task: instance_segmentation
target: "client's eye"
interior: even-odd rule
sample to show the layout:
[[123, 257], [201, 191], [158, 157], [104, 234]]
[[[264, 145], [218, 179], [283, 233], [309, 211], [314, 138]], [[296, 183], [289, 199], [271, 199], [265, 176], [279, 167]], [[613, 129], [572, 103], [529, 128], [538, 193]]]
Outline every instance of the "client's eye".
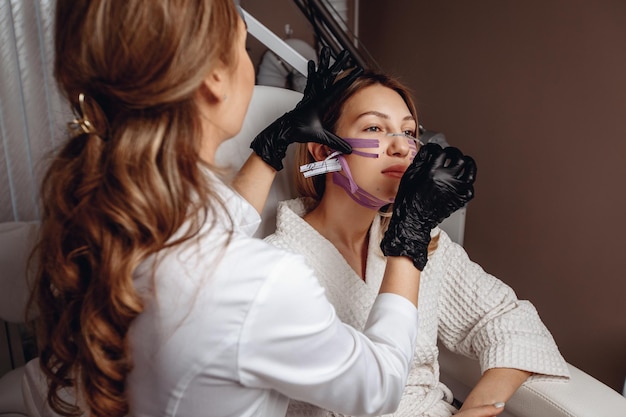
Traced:
[[413, 130], [404, 130], [403, 133], [407, 136], [409, 136], [414, 139], [416, 138], [416, 132]]
[[382, 130], [377, 126], [371, 126], [366, 128], [365, 127], [365, 131], [370, 132], [381, 132]]

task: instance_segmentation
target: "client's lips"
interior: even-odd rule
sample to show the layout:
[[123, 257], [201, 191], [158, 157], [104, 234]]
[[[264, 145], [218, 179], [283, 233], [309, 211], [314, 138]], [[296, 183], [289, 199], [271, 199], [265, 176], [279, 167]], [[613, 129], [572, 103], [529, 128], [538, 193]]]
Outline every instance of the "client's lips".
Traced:
[[387, 168], [382, 171], [383, 174], [389, 176], [396, 178], [401, 178], [408, 167], [405, 165], [394, 165]]

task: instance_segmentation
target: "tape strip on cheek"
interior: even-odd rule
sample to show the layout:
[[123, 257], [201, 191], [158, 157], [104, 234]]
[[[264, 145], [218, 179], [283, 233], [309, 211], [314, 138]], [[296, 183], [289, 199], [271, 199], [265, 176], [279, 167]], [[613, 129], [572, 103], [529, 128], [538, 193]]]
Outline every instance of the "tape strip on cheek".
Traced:
[[338, 158], [341, 166], [345, 174], [345, 178], [347, 178], [348, 182], [349, 189], [351, 193], [355, 193], [359, 187], [358, 186], [352, 177], [350, 169], [343, 155], [340, 155]]
[[417, 154], [418, 150], [418, 148], [416, 140], [412, 139], [407, 139], [409, 144], [411, 156], [411, 159], [414, 159]]
[[332, 175], [333, 182], [337, 185], [344, 189], [351, 198], [360, 205], [368, 208], [377, 210], [386, 205], [393, 202], [393, 198], [389, 201], [384, 201], [362, 189], [357, 185], [353, 179], [348, 165], [342, 154], [338, 158], [343, 168], [343, 175], [339, 172], [334, 172]]
[[374, 158], [378, 158], [378, 153], [373, 153], [362, 151], [356, 150], [353, 148], [379, 148], [380, 144], [378, 139], [373, 139], [351, 138], [343, 138], [353, 149], [352, 154], [358, 155], [360, 156]]

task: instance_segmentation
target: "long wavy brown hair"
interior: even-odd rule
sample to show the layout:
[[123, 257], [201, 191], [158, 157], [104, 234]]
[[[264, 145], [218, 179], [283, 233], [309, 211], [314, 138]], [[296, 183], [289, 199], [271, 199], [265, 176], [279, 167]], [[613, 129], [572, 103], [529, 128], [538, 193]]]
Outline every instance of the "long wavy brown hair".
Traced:
[[[402, 98], [414, 119], [418, 120], [416, 106], [409, 88], [403, 85], [398, 79], [383, 73], [371, 70], [366, 70], [346, 89], [339, 94], [324, 110], [321, 119], [323, 127], [331, 132], [336, 133], [338, 121], [341, 117], [344, 104], [357, 92], [372, 85], [381, 85], [397, 92]], [[314, 202], [313, 206], [323, 198], [326, 185], [326, 175], [320, 175], [306, 178], [298, 172], [301, 165], [312, 163], [315, 159], [308, 150], [306, 144], [298, 144], [294, 160], [295, 185], [298, 196], [311, 198]], [[393, 208], [391, 204], [382, 208], [380, 213], [383, 217], [381, 228], [382, 234], [387, 229]], [[432, 238], [429, 247], [429, 255], [436, 250], [438, 243], [438, 236]]]
[[[47, 401], [54, 411], [67, 417], [85, 412], [94, 417], [114, 417], [127, 415], [126, 378], [132, 367], [127, 338], [129, 327], [143, 307], [132, 281], [133, 270], [149, 255], [192, 238], [220, 202], [203, 170], [212, 168], [200, 160], [201, 120], [193, 96], [208, 73], [218, 62], [233, 65], [232, 41], [236, 36], [238, 17], [233, 0], [57, 0], [56, 11], [54, 74], [61, 90], [79, 115], [76, 131], [53, 157], [41, 187], [43, 210], [41, 235], [32, 258], [38, 265], [37, 278], [31, 301], [39, 309], [38, 338], [40, 346], [40, 366], [48, 378], [49, 390]], [[59, 392], [66, 389], [76, 393], [84, 407], [63, 399]], [[185, 223], [185, 233], [174, 241], [169, 238]], [[81, 105], [78, 98], [81, 93], [86, 97]]]

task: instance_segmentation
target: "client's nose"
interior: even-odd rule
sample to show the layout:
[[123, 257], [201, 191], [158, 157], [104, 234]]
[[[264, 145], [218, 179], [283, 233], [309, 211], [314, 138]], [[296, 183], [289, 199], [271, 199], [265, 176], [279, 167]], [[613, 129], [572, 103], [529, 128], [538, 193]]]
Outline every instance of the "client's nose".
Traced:
[[410, 141], [414, 143], [413, 139], [404, 134], [388, 134], [389, 145], [387, 149], [387, 153], [392, 156], [405, 157], [411, 153], [411, 148]]

